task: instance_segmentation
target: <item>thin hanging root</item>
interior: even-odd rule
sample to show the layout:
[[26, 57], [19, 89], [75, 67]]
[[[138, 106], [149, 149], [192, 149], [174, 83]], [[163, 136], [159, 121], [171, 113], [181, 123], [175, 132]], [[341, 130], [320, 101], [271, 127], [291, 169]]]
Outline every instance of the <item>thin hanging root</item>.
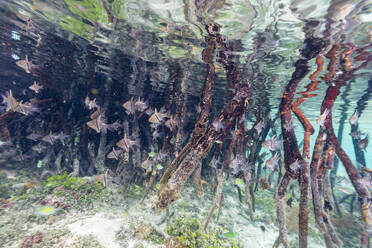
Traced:
[[333, 211], [333, 206], [335, 206], [335, 202], [333, 197], [331, 184], [330, 179], [330, 170], [333, 169], [334, 154], [334, 150], [333, 146], [330, 145], [328, 148], [327, 153], [328, 154], [327, 159], [326, 170], [324, 174], [323, 180], [324, 190], [324, 196], [326, 211], [331, 212]]
[[204, 194], [203, 188], [201, 182], [201, 170], [202, 166], [200, 161], [199, 164], [199, 165], [195, 170], [193, 174], [193, 180], [197, 188], [197, 192], [199, 196], [203, 196]]
[[288, 239], [288, 232], [286, 226], [286, 218], [284, 208], [284, 197], [286, 193], [286, 190], [291, 180], [291, 179], [288, 173], [286, 172], [279, 184], [278, 189], [275, 196], [275, 200], [277, 216], [277, 220], [279, 223], [279, 235], [275, 242], [273, 246], [273, 248], [277, 248], [281, 243], [286, 248], [290, 248], [289, 242]]
[[318, 170], [318, 166], [321, 155], [323, 151], [325, 141], [323, 139], [324, 129], [321, 129], [317, 137], [316, 142], [314, 146], [312, 160], [310, 166], [311, 186], [312, 190], [313, 202], [315, 221], [319, 230], [323, 235], [325, 242], [327, 248], [333, 248], [333, 244], [332, 239], [326, 227], [324, 221], [324, 217], [328, 220], [327, 216], [323, 211], [323, 206], [321, 196], [319, 191], [319, 187], [317, 178]]
[[[309, 210], [309, 173], [308, 166], [310, 158], [310, 137], [314, 132], [313, 126], [311, 124], [302, 112], [298, 107], [302, 103], [306, 100], [303, 98], [298, 98], [296, 102], [292, 105], [292, 109], [296, 116], [299, 120], [305, 130], [304, 136], [304, 140], [303, 151], [302, 156], [304, 160], [300, 170], [299, 180], [300, 190], [299, 216], [299, 247], [307, 247], [308, 226]], [[310, 86], [308, 90], [301, 94], [305, 95], [314, 89]]]
[[245, 188], [245, 195], [246, 201], [248, 205], [250, 215], [250, 219], [253, 221], [254, 219], [252, 203], [251, 198], [250, 189], [250, 185], [251, 175], [249, 171], [244, 174]]
[[226, 174], [225, 171], [228, 166], [228, 164], [231, 159], [232, 153], [233, 155], [233, 150], [236, 144], [237, 139], [237, 135], [231, 142], [229, 146], [229, 148], [226, 152], [225, 160], [224, 161], [221, 168], [217, 178], [218, 185], [217, 186], [215, 198], [214, 203], [206, 221], [204, 226], [204, 230], [205, 232], [210, 221], [210, 219], [215, 209], [217, 208], [221, 209], [221, 205], [223, 196], [223, 185], [226, 178]]
[[217, 208], [221, 208], [221, 205], [220, 205], [223, 195], [222, 191], [223, 187], [223, 183], [226, 177], [226, 173], [224, 172], [222, 168], [218, 176], [218, 184], [216, 192], [215, 200], [213, 205], [209, 213], [206, 221], [204, 227], [204, 231], [206, 231], [211, 218], [214, 212]]

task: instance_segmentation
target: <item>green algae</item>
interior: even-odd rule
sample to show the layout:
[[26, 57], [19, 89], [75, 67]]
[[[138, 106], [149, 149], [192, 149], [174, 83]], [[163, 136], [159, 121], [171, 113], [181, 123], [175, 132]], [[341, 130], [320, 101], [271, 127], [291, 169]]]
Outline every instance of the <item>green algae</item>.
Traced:
[[208, 247], [218, 248], [227, 247], [236, 248], [240, 245], [233, 240], [226, 240], [221, 237], [221, 232], [218, 230], [212, 230], [207, 233], [204, 233], [201, 225], [197, 218], [187, 218], [179, 217], [172, 220], [166, 231], [169, 235], [177, 238], [183, 246], [190, 248], [198, 248], [203, 247], [210, 248]]

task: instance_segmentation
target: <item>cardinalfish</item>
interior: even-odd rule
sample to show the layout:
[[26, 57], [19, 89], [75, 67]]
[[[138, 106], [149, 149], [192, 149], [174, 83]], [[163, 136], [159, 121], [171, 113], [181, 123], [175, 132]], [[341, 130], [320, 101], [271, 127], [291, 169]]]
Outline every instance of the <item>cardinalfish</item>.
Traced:
[[264, 127], [264, 124], [261, 119], [254, 127], [255, 130], [257, 131], [258, 135], [261, 133]]
[[32, 65], [31, 61], [28, 60], [28, 55], [26, 55], [24, 60], [20, 60], [16, 62], [16, 65], [20, 67], [25, 70], [26, 73], [31, 73], [31, 71], [29, 71], [33, 68], [37, 66], [33, 64]]
[[134, 114], [136, 110], [135, 103], [134, 99], [132, 98], [126, 102], [122, 105], [128, 115], [133, 114]]
[[146, 111], [145, 110], [148, 108], [149, 104], [148, 106], [148, 101], [145, 101], [140, 98], [138, 98], [135, 103], [134, 106], [135, 104], [135, 109], [140, 112]]
[[155, 111], [151, 116], [150, 115], [149, 122], [157, 124], [162, 124], [167, 116], [168, 116], [167, 113], [164, 112], [166, 111], [161, 109], [159, 113], [156, 108]]
[[279, 154], [281, 153], [277, 152], [274, 155], [266, 161], [266, 166], [272, 170], [273, 171], [275, 170], [278, 164], [279, 158], [280, 160]]
[[225, 129], [225, 127], [222, 122], [221, 120], [215, 120], [212, 124], [213, 127], [216, 132], [220, 132]]
[[30, 91], [31, 90], [32, 90], [37, 94], [39, 93], [42, 88], [43, 90], [43, 86], [39, 84], [35, 81], [34, 82], [31, 86], [29, 86]]
[[301, 161], [298, 159], [296, 159], [293, 163], [289, 165], [290, 169], [293, 169], [291, 170], [296, 171], [300, 169], [301, 165]]
[[41, 143], [38, 144], [31, 147], [32, 150], [37, 152], [40, 153], [41, 153], [47, 149], [47, 147]]
[[12, 93], [11, 89], [8, 93], [7, 91], [6, 96], [2, 95], [3, 103], [6, 104], [6, 111], [17, 112], [21, 113], [25, 115], [28, 115], [38, 111], [40, 110], [31, 103], [32, 102], [27, 102], [23, 104], [21, 100], [21, 102], [19, 102], [13, 97]]
[[275, 134], [271, 139], [264, 141], [262, 144], [263, 147], [270, 150], [271, 151], [275, 151], [280, 149], [281, 142], [276, 136]]
[[296, 125], [294, 125], [292, 120], [288, 121], [286, 120], [283, 126], [284, 129], [289, 132], [290, 131], [294, 130], [295, 126]]
[[121, 155], [123, 151], [119, 149], [120, 150], [116, 150], [114, 147], [113, 149], [107, 156], [107, 158], [112, 159], [114, 159], [119, 160], [120, 156]]
[[111, 131], [115, 131], [116, 130], [120, 127], [120, 123], [117, 122], [117, 121], [111, 124], [106, 124], [103, 120], [102, 114], [100, 110], [99, 109], [93, 113], [90, 117], [92, 120], [88, 122], [87, 123], [88, 127], [92, 128], [94, 130], [98, 133], [99, 133], [103, 130], [107, 129]]
[[172, 132], [178, 127], [179, 123], [179, 121], [174, 117], [172, 116], [165, 122], [165, 126], [169, 128]]
[[96, 109], [94, 108], [99, 109], [99, 107], [96, 102], [96, 98], [95, 98], [92, 100], [91, 101], [88, 95], [87, 95], [84, 102], [86, 107], [90, 110], [94, 109]]
[[367, 146], [368, 146], [369, 140], [369, 136], [367, 133], [366, 137], [358, 142], [358, 146], [360, 149], [365, 151]]
[[221, 163], [221, 161], [219, 157], [218, 158], [214, 157], [213, 157], [209, 164], [209, 166], [211, 166], [213, 168], [217, 169]]
[[330, 112], [329, 109], [325, 109], [321, 115], [320, 115], [316, 121], [316, 123], [322, 127], [323, 127], [325, 122], [326, 118]]
[[355, 111], [351, 117], [349, 119], [350, 124], [352, 125], [356, 125], [357, 122], [359, 117], [359, 113], [358, 110], [355, 110]]
[[154, 141], [161, 138], [162, 136], [163, 138], [163, 133], [157, 129], [155, 129], [152, 133], [152, 137]]
[[117, 146], [123, 149], [127, 152], [129, 152], [129, 148], [130, 149], [135, 145], [139, 146], [138, 145], [138, 141], [134, 140], [132, 140], [129, 138], [128, 138], [126, 134], [125, 134], [123, 138], [116, 143]]
[[366, 177], [361, 177], [363, 178], [359, 179], [359, 182], [365, 186], [370, 189], [372, 189], [372, 177], [368, 176], [364, 176]]
[[13, 97], [12, 92], [10, 89], [7, 93], [6, 91], [6, 95], [2, 95], [3, 103], [4, 104], [6, 104], [6, 111], [20, 112], [20, 103]]
[[241, 171], [245, 164], [243, 159], [239, 158], [234, 158], [236, 159], [233, 159], [229, 165], [229, 166], [232, 170], [232, 174], [237, 174]]
[[354, 131], [348, 134], [351, 136], [355, 139], [360, 139], [362, 134], [363, 136], [364, 134], [358, 130]]
[[62, 131], [61, 133], [57, 135], [58, 134], [53, 134], [51, 131], [48, 135], [44, 136], [41, 140], [48, 143], [52, 145], [56, 143], [57, 140], [60, 140], [64, 146], [64, 140], [68, 138], [69, 136], [64, 134]]
[[337, 182], [338, 183], [343, 184], [348, 183], [348, 181], [346, 177], [342, 176], [336, 176]]

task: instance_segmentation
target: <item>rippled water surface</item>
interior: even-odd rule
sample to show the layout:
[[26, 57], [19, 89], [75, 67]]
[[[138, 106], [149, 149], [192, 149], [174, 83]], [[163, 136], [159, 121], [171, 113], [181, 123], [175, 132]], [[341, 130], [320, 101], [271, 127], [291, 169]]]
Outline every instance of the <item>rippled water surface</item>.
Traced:
[[372, 2], [351, 0], [193, 0], [1, 0], [0, 8], [0, 149], [0, 247], [272, 247], [280, 244], [286, 247], [343, 247], [368, 247], [372, 226], [371, 184], [372, 157], [368, 140], [372, 130]]

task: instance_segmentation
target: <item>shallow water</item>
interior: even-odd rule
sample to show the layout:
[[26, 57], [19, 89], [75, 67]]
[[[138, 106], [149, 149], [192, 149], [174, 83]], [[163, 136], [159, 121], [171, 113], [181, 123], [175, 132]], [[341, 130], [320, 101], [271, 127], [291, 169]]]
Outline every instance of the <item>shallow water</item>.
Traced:
[[[0, 96], [0, 243], [0, 247], [271, 247], [278, 241], [291, 247], [329, 247], [343, 243], [343, 247], [367, 247], [372, 228], [371, 181], [371, 156], [369, 152], [368, 139], [372, 124], [372, 66], [372, 4], [368, 1], [315, 1], [165, 0], [146, 1], [142, 0], [2, 0], [0, 4]], [[234, 238], [228, 239], [223, 234], [229, 232]]]

